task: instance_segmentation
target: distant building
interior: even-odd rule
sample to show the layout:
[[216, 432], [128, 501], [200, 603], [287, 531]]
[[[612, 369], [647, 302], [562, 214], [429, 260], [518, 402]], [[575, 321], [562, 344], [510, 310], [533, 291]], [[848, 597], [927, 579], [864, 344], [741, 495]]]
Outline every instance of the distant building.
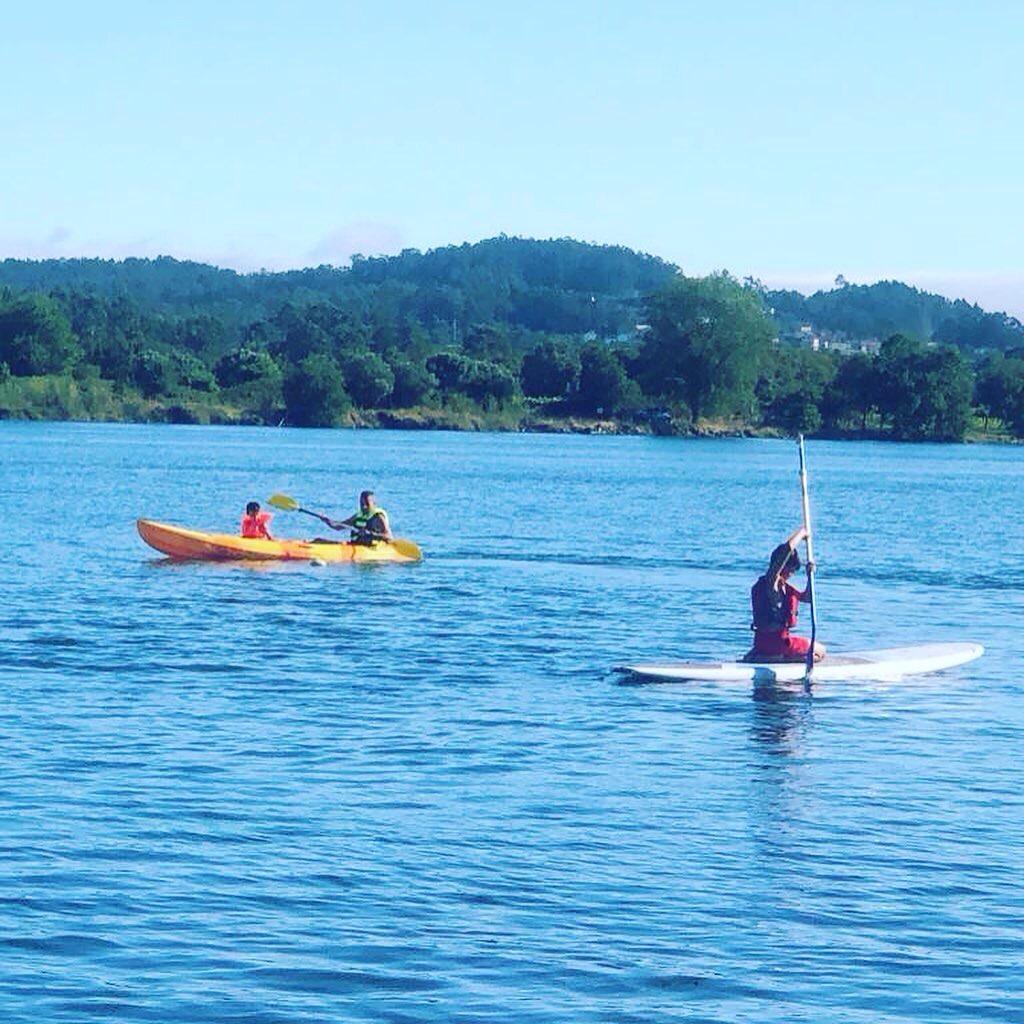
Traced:
[[881, 342], [875, 338], [852, 338], [844, 332], [825, 329], [816, 329], [812, 324], [802, 323], [781, 332], [779, 338], [775, 339], [774, 344], [808, 349], [815, 352], [822, 351], [829, 351], [844, 355], [857, 353], [878, 354]]
[[799, 327], [800, 345], [814, 351], [818, 351], [821, 346], [821, 337], [814, 330], [811, 324], [801, 324]]

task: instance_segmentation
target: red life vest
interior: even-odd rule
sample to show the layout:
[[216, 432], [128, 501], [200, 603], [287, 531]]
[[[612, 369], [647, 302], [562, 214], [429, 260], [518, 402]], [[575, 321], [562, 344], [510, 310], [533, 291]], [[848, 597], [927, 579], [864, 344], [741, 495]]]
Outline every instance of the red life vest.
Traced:
[[268, 525], [272, 517], [271, 513], [261, 511], [254, 516], [244, 515], [241, 521], [241, 536], [244, 538], [267, 538], [269, 533], [268, 529]]

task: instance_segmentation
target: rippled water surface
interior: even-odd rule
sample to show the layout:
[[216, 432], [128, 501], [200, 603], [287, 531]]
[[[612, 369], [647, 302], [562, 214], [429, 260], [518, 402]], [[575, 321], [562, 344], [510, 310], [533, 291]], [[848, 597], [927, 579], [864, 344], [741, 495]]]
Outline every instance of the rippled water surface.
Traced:
[[[795, 446], [777, 442], [0, 423], [0, 504], [4, 523], [0, 743], [0, 1012], [2, 1021], [328, 1022], [1014, 1021], [1024, 1020], [1024, 514], [1024, 449], [810, 443], [823, 634], [834, 649], [974, 638], [989, 647], [985, 659], [942, 675], [895, 683], [822, 684], [811, 693], [738, 687], [616, 685], [608, 668], [628, 658], [734, 656], [748, 644], [747, 591], [768, 551], [799, 519]], [[233, 530], [245, 501], [284, 489], [315, 507], [346, 515], [364, 485], [373, 484], [399, 532], [422, 543], [428, 558], [421, 566], [175, 565], [159, 560], [134, 534], [135, 516]], [[307, 521], [278, 514], [278, 533], [307, 535]]]

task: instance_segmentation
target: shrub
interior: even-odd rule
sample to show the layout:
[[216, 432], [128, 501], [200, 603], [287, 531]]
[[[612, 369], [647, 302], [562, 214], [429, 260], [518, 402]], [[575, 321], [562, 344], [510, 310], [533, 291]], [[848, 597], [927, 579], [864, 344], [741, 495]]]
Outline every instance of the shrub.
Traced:
[[331, 357], [315, 353], [303, 359], [285, 379], [283, 390], [287, 417], [294, 425], [308, 427], [326, 427], [336, 425], [350, 405], [350, 399], [345, 389], [341, 370]]

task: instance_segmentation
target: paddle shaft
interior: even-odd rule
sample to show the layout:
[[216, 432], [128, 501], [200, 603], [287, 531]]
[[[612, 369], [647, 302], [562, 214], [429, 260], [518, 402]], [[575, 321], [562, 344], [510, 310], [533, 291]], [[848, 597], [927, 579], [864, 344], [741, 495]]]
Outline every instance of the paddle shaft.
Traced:
[[331, 522], [328, 517], [299, 506], [294, 509], [294, 510], [310, 516], [319, 520], [326, 525], [330, 525]]
[[798, 438], [800, 461], [800, 475], [803, 519], [808, 567], [807, 572], [807, 586], [809, 599], [811, 620], [811, 642], [808, 650], [806, 666], [808, 680], [813, 672], [817, 622], [815, 591], [813, 543], [804, 439], [802, 433]]

